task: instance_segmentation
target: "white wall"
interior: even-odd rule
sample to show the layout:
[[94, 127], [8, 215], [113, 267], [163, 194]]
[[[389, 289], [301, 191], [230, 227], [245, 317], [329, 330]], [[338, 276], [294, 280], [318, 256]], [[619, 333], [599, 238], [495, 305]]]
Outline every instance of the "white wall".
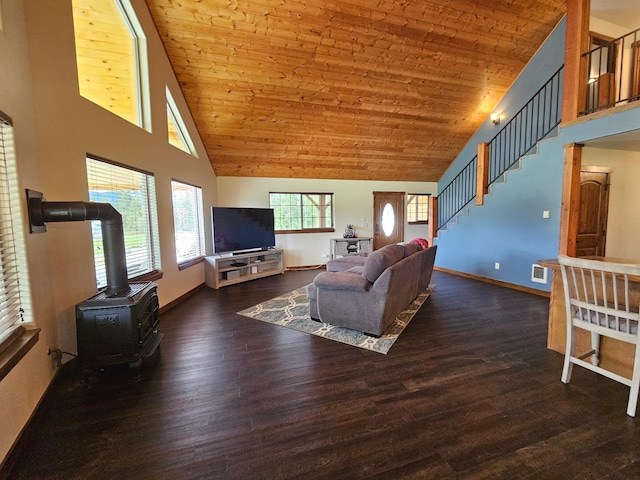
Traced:
[[[157, 193], [161, 258], [163, 278], [157, 281], [161, 307], [203, 283], [205, 267], [202, 263], [180, 271], [176, 264], [170, 182], [172, 178], [203, 187], [204, 204], [211, 205], [216, 199], [216, 179], [144, 0], [131, 0], [147, 37], [149, 64], [152, 132], [137, 127], [81, 97], [78, 92], [71, 0], [0, 0], [3, 24], [0, 34], [0, 110], [12, 118], [15, 127], [16, 149], [21, 187], [41, 191], [48, 201], [88, 201], [85, 156], [89, 153], [154, 173]], [[53, 362], [46, 352], [49, 346], [76, 353], [75, 326], [75, 305], [95, 293], [96, 286], [90, 222], [49, 223], [46, 234], [31, 235], [25, 232], [36, 326], [42, 329], [39, 342], [0, 383], [0, 459], [4, 458], [34, 410], [55, 373]], [[198, 159], [168, 144], [165, 94], [166, 84], [171, 91], [197, 150]], [[210, 220], [207, 220], [207, 246], [211, 249]]]
[[[353, 224], [359, 237], [373, 236], [373, 191], [389, 191], [411, 193], [437, 194], [437, 186], [435, 182], [428, 183], [416, 182], [390, 182], [335, 180], [218, 177], [218, 206], [231, 207], [269, 207], [269, 192], [314, 192], [334, 194], [335, 233], [312, 233], [276, 235], [276, 246], [285, 250], [285, 267], [318, 265], [326, 263], [330, 245], [330, 238], [341, 237], [348, 224]], [[428, 235], [428, 225], [409, 225], [405, 223], [405, 242], [417, 237], [426, 238]]]
[[640, 204], [640, 190], [637, 185], [640, 178], [640, 152], [585, 147], [583, 150], [582, 165], [608, 167], [612, 169], [610, 183], [606, 246], [606, 256], [619, 258], [634, 259], [640, 259], [640, 216], [637, 211]]

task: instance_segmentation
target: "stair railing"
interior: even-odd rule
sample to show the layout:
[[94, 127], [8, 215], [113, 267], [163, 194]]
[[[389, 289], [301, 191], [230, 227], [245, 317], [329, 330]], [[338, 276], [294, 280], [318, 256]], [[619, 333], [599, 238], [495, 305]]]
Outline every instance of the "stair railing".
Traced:
[[478, 156], [476, 155], [440, 193], [437, 197], [437, 202], [438, 230], [444, 226], [468, 204], [476, 198], [476, 186], [477, 164]]
[[512, 118], [489, 143], [489, 156], [490, 154], [488, 185], [492, 184], [502, 177], [504, 173], [520, 160], [525, 155], [531, 152], [538, 142], [554, 131], [561, 121], [563, 77], [563, 67], [561, 67]]
[[[496, 181], [523, 156], [530, 152], [538, 142], [555, 130], [561, 121], [563, 77], [563, 67], [560, 67], [554, 74], [512, 118], [489, 143], [489, 152], [490, 158], [489, 167], [488, 186]], [[478, 157], [477, 154], [437, 196], [437, 230], [441, 229], [457, 215], [472, 201], [476, 198], [477, 191]]]

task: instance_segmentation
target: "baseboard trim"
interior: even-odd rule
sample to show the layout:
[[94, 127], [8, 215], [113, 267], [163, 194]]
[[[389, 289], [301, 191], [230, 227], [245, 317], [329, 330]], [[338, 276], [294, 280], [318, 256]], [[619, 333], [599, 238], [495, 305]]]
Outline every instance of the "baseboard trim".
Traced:
[[183, 302], [190, 297], [207, 286], [204, 282], [177, 298], [166, 304], [160, 308], [160, 315], [165, 313], [174, 307]]
[[286, 267], [284, 271], [290, 271], [309, 270], [319, 270], [326, 269], [326, 265], [324, 264], [319, 264], [319, 265], [297, 266]]
[[540, 296], [550, 298], [550, 292], [533, 288], [501, 281], [489, 278], [460, 271], [448, 269], [441, 267], [434, 266], [434, 270], [480, 281], [491, 284]]

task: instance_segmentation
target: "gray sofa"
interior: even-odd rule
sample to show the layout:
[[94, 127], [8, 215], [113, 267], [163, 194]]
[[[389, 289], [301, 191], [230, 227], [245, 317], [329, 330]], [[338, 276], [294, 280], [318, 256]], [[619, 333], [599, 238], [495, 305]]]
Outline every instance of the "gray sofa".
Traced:
[[428, 287], [431, 278], [437, 246], [433, 246], [426, 249], [414, 244], [405, 245], [388, 245], [372, 253], [367, 257], [349, 257], [333, 260], [327, 263], [327, 271], [317, 275], [313, 283], [307, 286], [311, 318], [330, 324], [358, 330], [370, 335], [379, 336], [389, 327], [396, 317], [401, 312], [422, 292]]

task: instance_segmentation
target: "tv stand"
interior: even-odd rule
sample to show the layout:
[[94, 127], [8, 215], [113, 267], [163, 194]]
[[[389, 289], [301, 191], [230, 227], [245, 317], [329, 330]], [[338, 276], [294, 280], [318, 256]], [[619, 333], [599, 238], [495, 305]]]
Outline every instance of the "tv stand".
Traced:
[[260, 250], [248, 253], [240, 253], [229, 256], [209, 256], [205, 257], [205, 280], [207, 286], [215, 289], [264, 277], [284, 273], [283, 251], [279, 249], [272, 249], [268, 250]]

